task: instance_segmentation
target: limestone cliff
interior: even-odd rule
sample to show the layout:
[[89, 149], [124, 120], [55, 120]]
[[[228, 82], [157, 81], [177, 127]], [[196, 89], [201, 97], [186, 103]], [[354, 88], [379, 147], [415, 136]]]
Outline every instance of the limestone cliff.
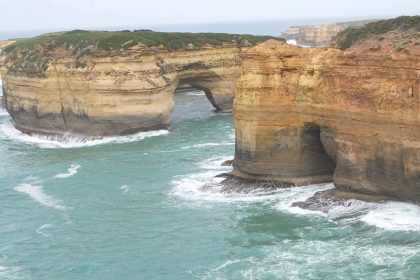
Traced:
[[291, 186], [333, 181], [340, 192], [351, 192], [353, 197], [358, 194], [368, 197], [389, 198], [420, 203], [420, 47], [419, 40], [409, 43], [407, 50], [397, 51], [391, 35], [387, 34], [379, 39], [369, 38], [347, 50], [304, 48], [288, 45], [280, 42], [270, 41], [245, 51], [243, 61], [243, 72], [238, 82], [233, 111], [236, 134], [236, 148], [233, 173], [241, 177], [274, 180]]
[[[5, 50], [6, 54], [2, 56], [1, 67], [6, 107], [13, 119], [16, 127], [22, 131], [32, 133], [58, 134], [67, 132], [91, 136], [118, 135], [165, 127], [170, 123], [171, 115], [174, 105], [173, 94], [177, 87], [184, 83], [204, 90], [208, 98], [216, 109], [230, 112], [235, 89], [235, 82], [240, 73], [242, 49], [250, 45], [252, 40], [260, 41], [267, 38], [249, 36], [239, 42], [236, 35], [214, 34], [187, 34], [157, 33], [149, 31], [128, 32], [96, 32], [74, 31], [67, 33], [50, 35], [20, 42]], [[214, 45], [207, 44], [206, 40]]]
[[295, 40], [298, 45], [302, 45], [314, 47], [325, 47], [330, 46], [333, 41], [334, 37], [340, 32], [349, 27], [358, 27], [370, 22], [372, 20], [364, 20], [362, 21], [358, 21], [340, 22], [329, 24], [314, 25], [292, 26], [286, 31], [281, 34], [281, 38], [282, 37], [288, 40]]

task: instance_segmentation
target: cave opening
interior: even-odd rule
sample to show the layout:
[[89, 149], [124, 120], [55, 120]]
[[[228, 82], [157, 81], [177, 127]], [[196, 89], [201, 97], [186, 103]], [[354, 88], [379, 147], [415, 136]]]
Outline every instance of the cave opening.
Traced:
[[336, 166], [336, 143], [329, 130], [328, 127], [322, 127], [316, 123], [311, 122], [309, 123], [305, 123], [301, 134], [301, 152], [302, 158], [308, 165], [308, 172], [315, 176], [325, 176], [325, 178], [331, 177], [329, 181], [332, 181]]

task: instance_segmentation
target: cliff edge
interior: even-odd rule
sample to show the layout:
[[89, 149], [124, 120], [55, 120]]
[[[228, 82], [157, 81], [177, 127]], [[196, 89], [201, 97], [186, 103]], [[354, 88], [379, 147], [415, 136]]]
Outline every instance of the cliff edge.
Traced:
[[[339, 192], [350, 193], [352, 197], [395, 199], [420, 203], [420, 39], [417, 27], [412, 25], [406, 28], [378, 33], [365, 34], [344, 51], [333, 49], [302, 48], [271, 40], [244, 52], [243, 72], [238, 82], [233, 111], [236, 134], [236, 148], [233, 174], [241, 177], [264, 180], [272, 180], [289, 185], [305, 185], [333, 181]], [[406, 41], [400, 40], [409, 34]]]
[[220, 111], [231, 111], [235, 88], [235, 83], [241, 72], [242, 50], [273, 37], [212, 33], [163, 33], [146, 30], [111, 32], [74, 30], [76, 31], [48, 34], [25, 40], [20, 40], [4, 49], [0, 61], [6, 107], [18, 129], [28, 133], [57, 134], [70, 133], [93, 136], [117, 135], [134, 133], [139, 131], [163, 128], [169, 125], [174, 105], [173, 94], [178, 86], [186, 84], [202, 89], [213, 106]]
[[339, 22], [329, 24], [311, 25], [296, 26], [292, 26], [286, 31], [281, 33], [281, 37], [287, 40], [294, 40], [299, 45], [314, 47], [326, 47], [330, 46], [334, 39], [336, 35], [347, 28], [352, 27], [360, 27], [372, 21], [373, 20], [363, 20], [359, 21]]

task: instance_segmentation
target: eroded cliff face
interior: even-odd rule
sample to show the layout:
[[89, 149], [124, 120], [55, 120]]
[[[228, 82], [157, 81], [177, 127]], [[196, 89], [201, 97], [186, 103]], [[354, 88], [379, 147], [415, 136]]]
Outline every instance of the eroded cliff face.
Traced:
[[386, 48], [387, 42], [364, 42], [348, 50], [300, 48], [272, 40], [244, 52], [242, 76], [239, 80], [234, 105], [234, 117], [236, 133], [236, 149], [233, 173], [241, 177], [274, 180], [290, 185], [303, 185], [333, 180], [339, 192], [350, 192], [352, 197], [357, 196], [395, 199], [420, 203], [420, 47], [414, 44], [409, 51], [395, 52], [393, 48]]
[[288, 40], [295, 40], [298, 45], [302, 45], [314, 47], [325, 47], [330, 46], [333, 41], [334, 37], [340, 32], [349, 27], [358, 27], [370, 22], [372, 20], [365, 20], [363, 21], [359, 21], [341, 22], [329, 24], [313, 25], [296, 26], [292, 26], [286, 31], [281, 34], [281, 38], [282, 37]]
[[[156, 50], [142, 46], [137, 46], [111, 55], [101, 56], [84, 56], [81, 60], [68, 50], [58, 48], [46, 51], [54, 58], [48, 64], [32, 65], [23, 61], [19, 65], [22, 69], [13, 68], [16, 59], [20, 59], [19, 53], [12, 58], [7, 56], [2, 57], [1, 67], [6, 107], [13, 119], [17, 128], [28, 133], [60, 134], [65, 132], [91, 136], [98, 136], [128, 134], [140, 131], [165, 127], [170, 123], [171, 115], [174, 106], [173, 93], [180, 84], [187, 84], [204, 90], [209, 100], [217, 110], [231, 111], [235, 88], [235, 82], [240, 73], [242, 49], [234, 44], [226, 44], [221, 47], [205, 46], [199, 49], [179, 51]], [[30, 75], [31, 67], [45, 68], [43, 75]]]

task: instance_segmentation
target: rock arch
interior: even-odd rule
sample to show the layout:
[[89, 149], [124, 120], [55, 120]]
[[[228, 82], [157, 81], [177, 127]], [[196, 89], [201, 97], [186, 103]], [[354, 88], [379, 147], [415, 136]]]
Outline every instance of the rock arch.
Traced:
[[230, 111], [235, 93], [235, 83], [241, 72], [241, 49], [235, 45], [229, 45], [222, 47], [205, 47], [201, 49], [169, 52], [168, 51], [132, 50], [108, 56], [91, 56], [84, 63], [83, 67], [78, 67], [74, 62], [75, 56], [61, 57], [53, 60], [42, 77], [33, 77], [25, 75], [15, 75], [9, 68], [7, 63], [2, 63], [1, 72], [5, 90], [6, 107], [13, 119], [17, 128], [28, 133], [57, 134], [70, 133], [88, 136], [100, 136], [130, 134], [140, 131], [163, 128], [170, 125], [172, 112], [174, 107], [173, 94], [180, 84], [187, 83], [203, 90], [214, 107], [221, 111]]

